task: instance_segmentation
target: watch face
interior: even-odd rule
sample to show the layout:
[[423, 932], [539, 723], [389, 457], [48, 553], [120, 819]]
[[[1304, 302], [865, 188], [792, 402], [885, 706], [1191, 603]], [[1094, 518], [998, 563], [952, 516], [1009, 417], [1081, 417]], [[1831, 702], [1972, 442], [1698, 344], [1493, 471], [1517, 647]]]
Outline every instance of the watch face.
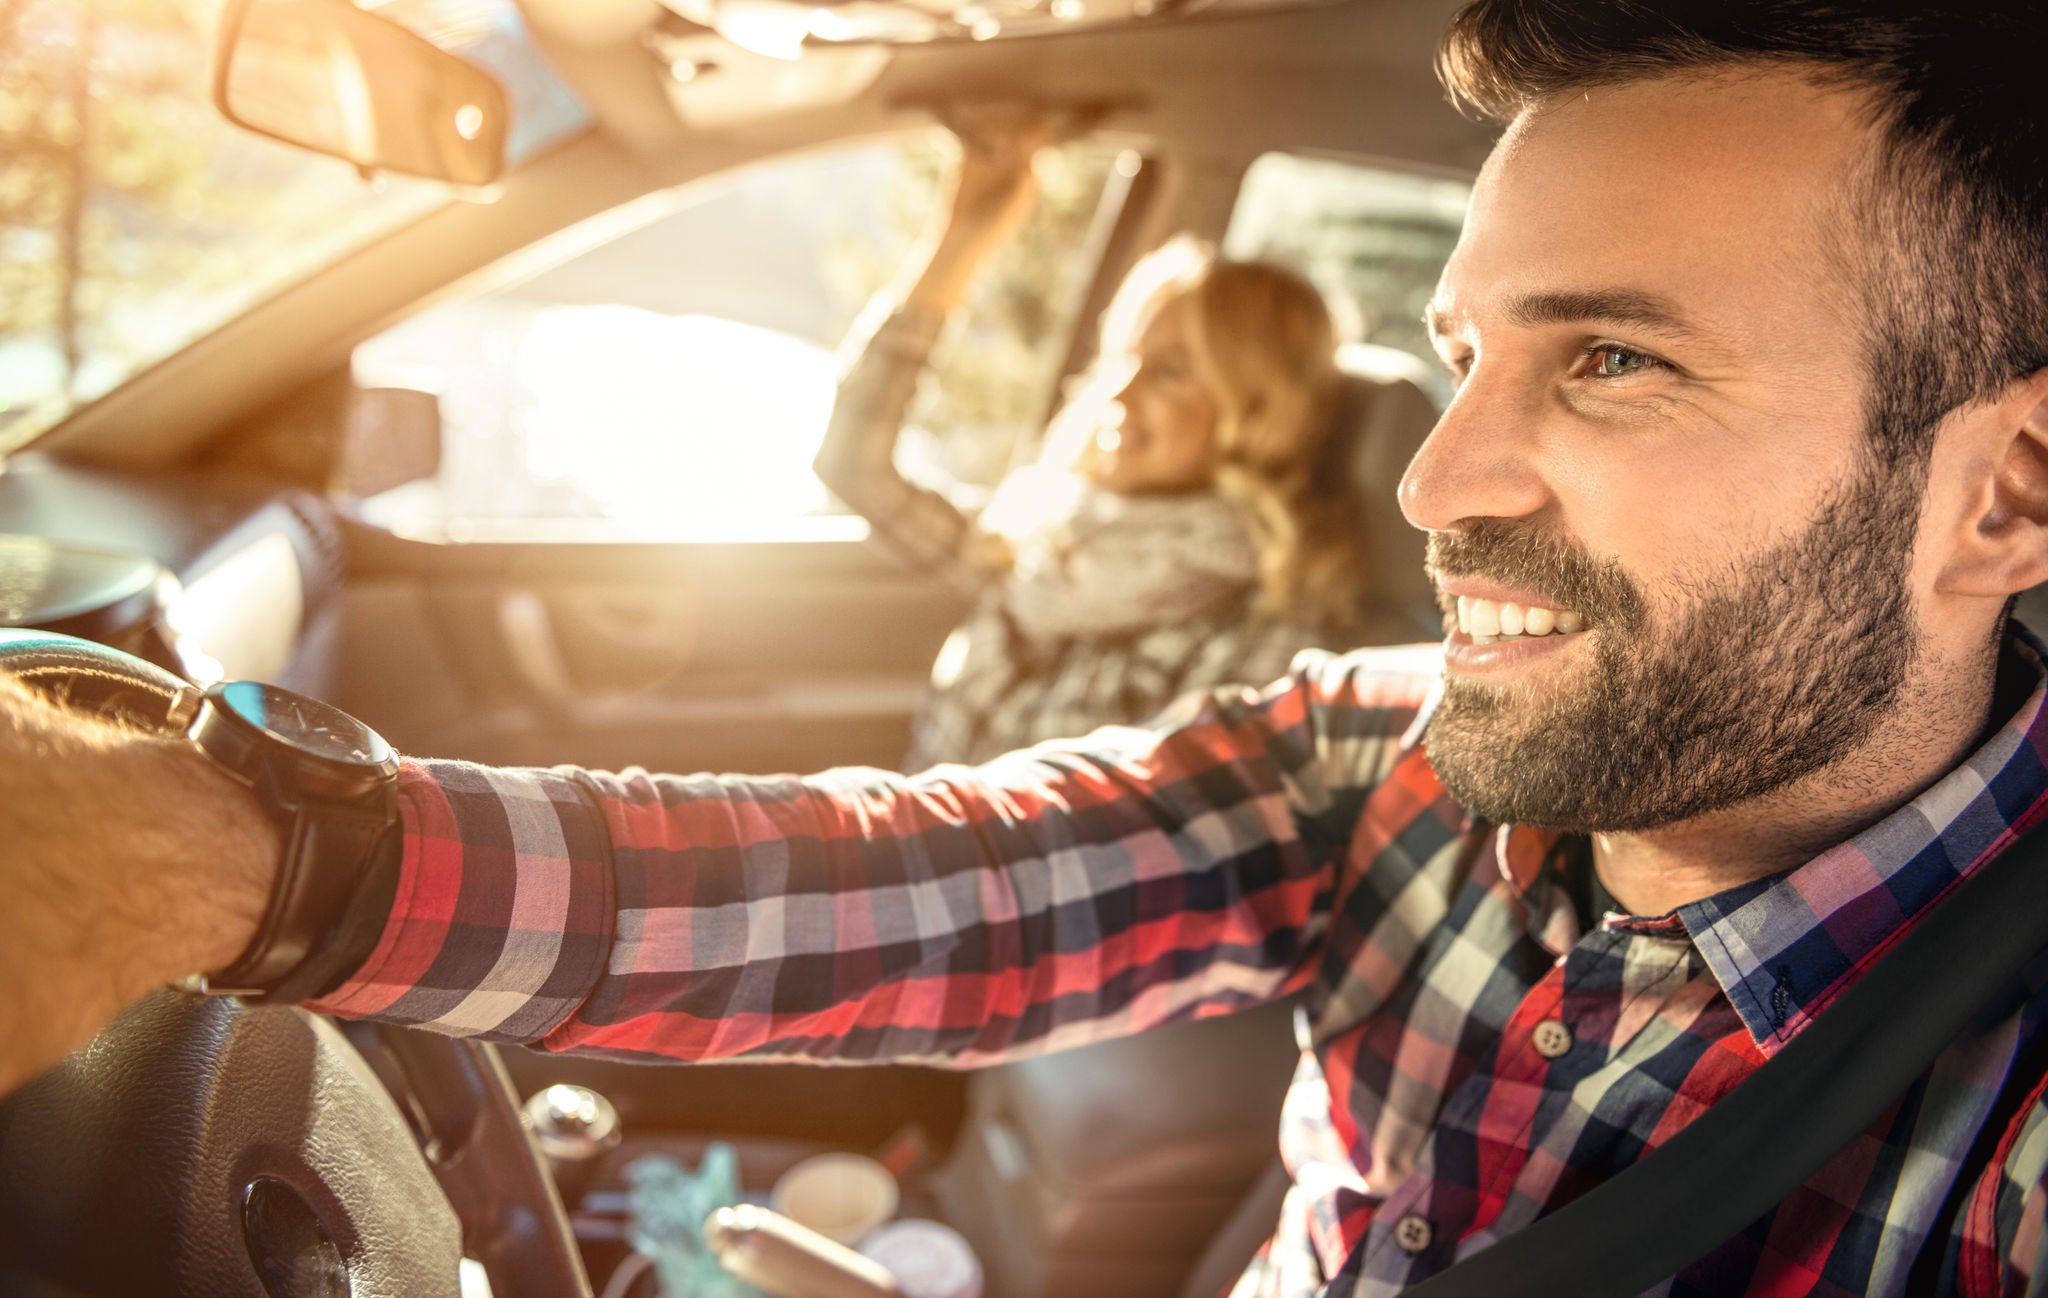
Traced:
[[314, 699], [268, 685], [252, 682], [231, 682], [219, 688], [217, 697], [233, 712], [252, 725], [309, 756], [349, 765], [376, 766], [392, 759], [390, 747], [374, 731], [338, 709]]

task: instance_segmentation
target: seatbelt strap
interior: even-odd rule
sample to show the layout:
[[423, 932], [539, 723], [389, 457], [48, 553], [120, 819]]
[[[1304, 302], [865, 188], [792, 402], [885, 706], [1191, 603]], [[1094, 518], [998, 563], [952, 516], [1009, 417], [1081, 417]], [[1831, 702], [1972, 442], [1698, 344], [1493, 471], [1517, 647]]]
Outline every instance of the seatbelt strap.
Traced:
[[1769, 1212], [1870, 1126], [2048, 945], [2048, 829], [2036, 824], [1973, 873], [1771, 1059], [1658, 1149], [1566, 1206], [1405, 1292], [1415, 1298], [1634, 1298], [1680, 1271]]

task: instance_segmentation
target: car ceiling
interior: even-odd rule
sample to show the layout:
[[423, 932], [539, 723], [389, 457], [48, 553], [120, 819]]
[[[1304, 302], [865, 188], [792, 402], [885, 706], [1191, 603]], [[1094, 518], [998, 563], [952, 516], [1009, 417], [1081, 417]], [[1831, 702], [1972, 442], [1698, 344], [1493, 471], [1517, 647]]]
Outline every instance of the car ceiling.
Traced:
[[452, 204], [356, 253], [148, 370], [59, 425], [39, 446], [85, 462], [149, 469], [179, 463], [222, 430], [245, 423], [343, 363], [353, 345], [536, 240], [646, 194], [776, 152], [923, 125], [934, 105], [973, 99], [1109, 108], [1099, 130], [1140, 147], [1155, 143], [1166, 161], [1168, 219], [1197, 230], [1220, 225], [1244, 165], [1270, 150], [1331, 153], [1469, 174], [1483, 157], [1491, 132], [1451, 110], [1430, 71], [1434, 43], [1458, 0], [1351, 0], [1309, 8], [1175, 15], [1060, 35], [880, 48], [829, 49], [788, 64], [717, 45], [722, 84], [710, 113], [670, 76], [674, 43], [649, 41], [646, 5], [580, 0], [523, 0], [545, 52], [591, 111], [595, 129], [508, 175], [492, 202]]
[[[715, 36], [657, 36], [689, 28], [651, 0], [520, 0], [548, 51], [612, 134], [659, 155], [687, 146], [704, 132], [702, 117], [693, 119], [694, 92], [752, 107], [757, 121], [790, 116], [792, 108], [841, 108], [849, 97], [882, 107], [959, 97], [966, 86], [980, 99], [1091, 101], [1127, 106], [1120, 121], [1140, 133], [1168, 123], [1222, 142], [1243, 141], [1257, 151], [1278, 120], [1291, 130], [1321, 121], [1331, 148], [1351, 148], [1360, 120], [1384, 118], [1388, 106], [1411, 118], [1417, 105], [1443, 103], [1430, 69], [1434, 44], [1459, 0], [1355, 0], [1244, 11], [1208, 9], [1057, 35], [885, 47], [812, 47], [798, 63], [782, 63], [724, 46]], [[669, 51], [678, 46], [710, 51], [718, 72], [679, 90], [666, 73]], [[1468, 163], [1471, 134], [1446, 110], [1448, 135], [1414, 142], [1429, 162]], [[872, 85], [833, 94], [847, 67], [879, 68]], [[1324, 89], [1333, 102], [1289, 103], [1289, 85]]]

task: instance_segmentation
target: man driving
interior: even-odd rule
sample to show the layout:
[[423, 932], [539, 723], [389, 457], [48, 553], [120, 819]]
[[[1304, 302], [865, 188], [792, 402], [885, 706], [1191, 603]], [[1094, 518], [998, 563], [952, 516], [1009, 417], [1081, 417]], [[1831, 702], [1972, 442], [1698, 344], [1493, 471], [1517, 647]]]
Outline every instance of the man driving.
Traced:
[[[1187, 698], [1153, 722], [907, 778], [866, 769], [763, 778], [511, 770], [409, 760], [398, 775], [401, 838], [365, 868], [348, 923], [299, 977], [312, 1009], [509, 1042], [640, 1059], [803, 1058], [982, 1065], [1304, 993], [1307, 1029], [1280, 1136], [1293, 1184], [1273, 1238], [1235, 1294], [1395, 1293], [1519, 1230], [1660, 1146], [1806, 1029], [1866, 968], [2048, 808], [2043, 648], [2007, 612], [2048, 570], [2048, 138], [2035, 84], [2048, 39], [2038, 4], [1476, 0], [1455, 18], [1438, 60], [1452, 94], [1505, 123], [1428, 316], [1459, 392], [1401, 483], [1401, 508], [1424, 530], [1448, 631], [1441, 647], [1304, 657], [1281, 683]], [[94, 1034], [125, 1003], [176, 976], [247, 964], [283, 848], [251, 796], [183, 742], [113, 730], [2, 686], [0, 1086], [14, 1086]], [[1753, 1227], [1683, 1270], [1660, 1293], [2036, 1292], [2048, 1287], [2048, 1073], [2042, 1062], [2048, 990], [2018, 988], [1854, 1144]]]

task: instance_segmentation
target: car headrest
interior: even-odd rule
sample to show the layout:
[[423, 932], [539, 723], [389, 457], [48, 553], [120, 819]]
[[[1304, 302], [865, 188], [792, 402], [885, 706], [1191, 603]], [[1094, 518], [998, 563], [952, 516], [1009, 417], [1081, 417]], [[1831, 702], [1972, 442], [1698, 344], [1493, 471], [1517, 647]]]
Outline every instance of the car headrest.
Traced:
[[1364, 575], [1369, 612], [1367, 628], [1375, 642], [1392, 643], [1437, 639], [1441, 634], [1441, 620], [1431, 586], [1424, 575], [1425, 536], [1401, 515], [1395, 494], [1404, 470], [1437, 422], [1441, 407], [1432, 392], [1434, 374], [1425, 363], [1408, 353], [1379, 345], [1349, 344], [1340, 349], [1337, 362], [1344, 379], [1336, 416], [1341, 434], [1354, 440], [1354, 480], [1359, 490], [1371, 571]]

